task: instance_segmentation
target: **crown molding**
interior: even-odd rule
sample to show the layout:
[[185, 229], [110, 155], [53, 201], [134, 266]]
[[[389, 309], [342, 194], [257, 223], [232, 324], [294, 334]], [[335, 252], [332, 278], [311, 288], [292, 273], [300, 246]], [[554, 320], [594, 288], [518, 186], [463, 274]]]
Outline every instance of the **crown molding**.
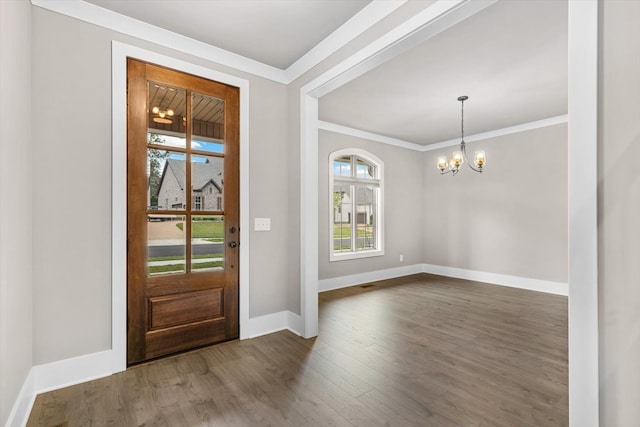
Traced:
[[31, 0], [32, 5], [156, 44], [164, 46], [225, 66], [283, 84], [289, 84], [327, 58], [348, 43], [366, 31], [372, 26], [404, 4], [408, 0], [373, 1], [285, 70], [251, 59], [217, 47], [109, 10], [81, 0]]
[[[458, 145], [460, 144], [460, 139], [453, 139], [432, 144], [424, 145], [350, 127], [320, 120], [317, 121], [318, 129], [324, 130], [369, 140], [421, 152], [425, 152]], [[465, 136], [465, 142], [471, 142], [483, 140], [546, 127], [568, 122], [568, 115], [561, 115], [553, 117], [481, 133]]]
[[[479, 141], [502, 136], [508, 135], [525, 131], [532, 130], [564, 123], [568, 123], [568, 115], [562, 115], [512, 126], [467, 136], [465, 136], [465, 142], [470, 142]], [[422, 146], [422, 151], [426, 152], [448, 147], [455, 146], [460, 144], [460, 138], [458, 138]]]
[[345, 126], [329, 122], [318, 120], [318, 129], [320, 129], [332, 132], [369, 140], [416, 151], [423, 151], [423, 146], [415, 143], [379, 134]]
[[285, 74], [282, 70], [228, 51], [173, 32], [80, 0], [31, 0], [33, 5], [108, 29], [183, 52], [210, 61], [281, 83], [287, 83]]

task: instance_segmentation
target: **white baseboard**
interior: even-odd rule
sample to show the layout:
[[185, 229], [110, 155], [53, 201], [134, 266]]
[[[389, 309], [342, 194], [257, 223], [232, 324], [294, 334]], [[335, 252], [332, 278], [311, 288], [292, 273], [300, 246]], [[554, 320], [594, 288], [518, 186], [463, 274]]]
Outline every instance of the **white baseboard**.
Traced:
[[568, 283], [557, 282], [514, 276], [492, 273], [429, 264], [423, 264], [422, 272], [433, 274], [476, 281], [498, 285], [549, 293], [559, 295], [568, 296]]
[[25, 381], [7, 422], [6, 427], [22, 427], [26, 425], [36, 397], [38, 394], [54, 390], [108, 376], [112, 374], [112, 350], [104, 351], [40, 365], [32, 367]]
[[18, 396], [15, 402], [5, 425], [7, 427], [21, 427], [25, 426], [27, 422], [36, 397], [34, 375], [33, 367], [29, 372], [25, 380]]
[[106, 350], [104, 351], [58, 361], [33, 367], [35, 383], [35, 389], [37, 393], [41, 393], [89, 381], [108, 376], [112, 374], [112, 350]]
[[302, 321], [301, 316], [286, 310], [253, 318], [250, 318], [243, 334], [244, 337], [249, 338], [253, 338], [264, 335], [283, 330], [289, 330], [298, 335], [302, 335], [300, 331], [302, 331]]
[[303, 321], [301, 316], [290, 311], [287, 311], [287, 322], [288, 324], [287, 329], [293, 333], [299, 336], [303, 336], [304, 326]]
[[319, 292], [328, 291], [357, 285], [370, 282], [400, 277], [423, 272], [422, 264], [415, 264], [417, 265], [412, 265], [382, 270], [372, 271], [344, 276], [319, 280], [318, 283], [318, 288]]
[[373, 271], [327, 279], [318, 280], [319, 292], [329, 291], [375, 281], [400, 277], [423, 272], [433, 274], [511, 287], [568, 296], [568, 284], [564, 283], [492, 273], [428, 264], [417, 264], [409, 266]]

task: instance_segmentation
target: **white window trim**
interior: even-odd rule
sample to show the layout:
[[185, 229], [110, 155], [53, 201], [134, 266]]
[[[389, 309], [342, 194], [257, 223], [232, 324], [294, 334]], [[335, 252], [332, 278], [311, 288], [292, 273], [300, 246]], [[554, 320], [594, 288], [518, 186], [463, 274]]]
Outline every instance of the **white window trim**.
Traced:
[[[329, 177], [328, 198], [328, 232], [329, 244], [328, 249], [330, 262], [367, 258], [380, 256], [384, 256], [384, 164], [382, 160], [369, 152], [361, 149], [343, 149], [332, 152], [329, 157], [328, 172]], [[376, 225], [377, 229], [376, 238], [376, 249], [371, 250], [343, 252], [339, 253], [334, 252], [333, 219], [333, 192], [334, 184], [333, 163], [335, 159], [343, 156], [356, 156], [376, 165], [376, 179], [379, 189]], [[359, 184], [367, 184], [367, 180], [354, 178], [339, 179], [341, 181]], [[355, 221], [352, 213], [352, 222]]]

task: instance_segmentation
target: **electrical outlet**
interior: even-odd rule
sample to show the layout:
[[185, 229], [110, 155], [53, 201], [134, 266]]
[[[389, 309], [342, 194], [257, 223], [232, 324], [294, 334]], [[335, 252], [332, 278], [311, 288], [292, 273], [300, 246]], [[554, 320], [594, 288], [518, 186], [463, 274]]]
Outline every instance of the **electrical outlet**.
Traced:
[[399, 259], [400, 262], [403, 262], [404, 261], [404, 257], [403, 254], [400, 254]]
[[254, 230], [257, 231], [270, 231], [271, 229], [271, 219], [269, 218], [255, 218], [254, 223]]

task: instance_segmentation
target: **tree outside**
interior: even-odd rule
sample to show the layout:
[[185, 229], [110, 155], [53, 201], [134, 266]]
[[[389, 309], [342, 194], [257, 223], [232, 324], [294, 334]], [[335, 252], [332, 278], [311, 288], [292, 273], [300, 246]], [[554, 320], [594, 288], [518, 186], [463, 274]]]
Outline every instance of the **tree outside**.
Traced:
[[[148, 150], [149, 176], [149, 189], [150, 197], [149, 204], [152, 206], [158, 206], [158, 194], [160, 187], [162, 169], [166, 160], [169, 156], [169, 152], [160, 150], [152, 149]], [[148, 133], [148, 139], [149, 143], [158, 144], [163, 144], [165, 141], [160, 134]]]

